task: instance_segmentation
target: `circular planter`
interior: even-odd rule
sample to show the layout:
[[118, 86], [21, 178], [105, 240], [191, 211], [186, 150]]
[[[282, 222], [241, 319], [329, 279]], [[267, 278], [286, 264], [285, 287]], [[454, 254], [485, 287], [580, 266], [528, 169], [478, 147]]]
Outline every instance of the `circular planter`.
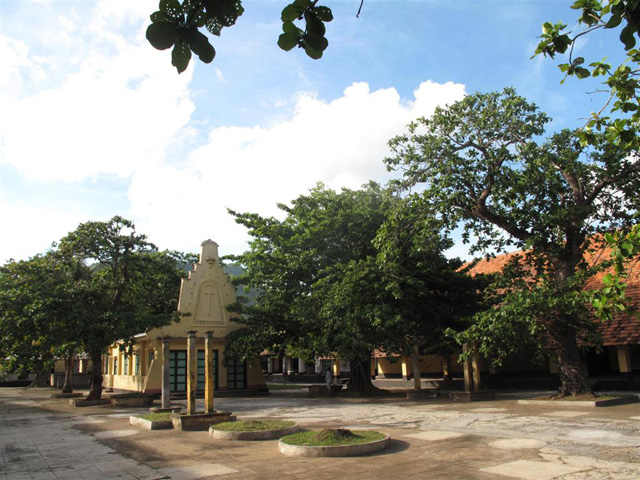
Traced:
[[229, 431], [217, 430], [214, 425], [209, 428], [209, 436], [215, 439], [226, 440], [243, 440], [247, 441], [256, 440], [268, 440], [277, 439], [283, 436], [293, 434], [299, 432], [301, 429], [297, 424], [283, 429], [273, 430], [251, 431]]
[[307, 457], [336, 457], [364, 455], [374, 453], [386, 449], [391, 439], [389, 435], [385, 434], [385, 438], [367, 443], [352, 445], [330, 446], [304, 446], [285, 444], [281, 439], [278, 443], [279, 452], [286, 456]]

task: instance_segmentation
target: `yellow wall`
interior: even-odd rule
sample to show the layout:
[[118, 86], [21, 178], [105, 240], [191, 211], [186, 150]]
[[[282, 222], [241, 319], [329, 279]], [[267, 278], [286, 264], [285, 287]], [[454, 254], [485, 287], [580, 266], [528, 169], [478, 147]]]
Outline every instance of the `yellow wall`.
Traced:
[[[197, 350], [204, 350], [204, 339], [209, 331], [213, 331], [213, 349], [218, 351], [218, 389], [227, 389], [227, 368], [222, 364], [226, 342], [224, 338], [228, 333], [240, 326], [233, 321], [233, 315], [226, 311], [226, 305], [236, 302], [235, 289], [219, 262], [217, 243], [209, 240], [202, 243], [202, 250], [199, 261], [186, 279], [182, 279], [178, 309], [181, 314], [187, 314], [178, 321], [164, 327], [148, 331], [144, 337], [140, 337], [134, 348], [138, 352], [142, 346], [141, 373], [146, 371], [144, 366], [151, 348], [155, 348], [156, 354], [147, 375], [123, 375], [123, 354], [116, 345], [112, 345], [109, 350], [110, 374], [112, 374], [113, 356], [118, 355], [119, 374], [105, 379], [105, 386], [121, 389], [160, 393], [162, 385], [162, 339], [168, 337], [170, 350], [187, 350], [187, 338], [189, 330], [195, 332]], [[254, 367], [247, 366], [246, 382], [249, 389], [267, 388], [258, 361]], [[133, 355], [129, 363], [130, 372], [135, 372]]]

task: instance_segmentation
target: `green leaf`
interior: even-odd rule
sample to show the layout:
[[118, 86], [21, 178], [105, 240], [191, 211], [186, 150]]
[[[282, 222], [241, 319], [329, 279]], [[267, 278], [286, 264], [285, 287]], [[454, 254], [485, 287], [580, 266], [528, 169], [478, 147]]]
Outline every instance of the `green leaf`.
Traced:
[[177, 41], [172, 51], [172, 65], [176, 67], [178, 73], [181, 73], [187, 69], [191, 56], [191, 51], [188, 44], [182, 41]]
[[209, 42], [208, 38], [203, 34], [196, 29], [198, 28], [190, 28], [182, 33], [181, 38], [187, 42], [190, 48], [199, 58], [203, 63], [211, 63], [215, 56], [215, 49]]
[[289, 33], [284, 33], [280, 35], [277, 43], [280, 48], [286, 51], [290, 51], [299, 44], [300, 40], [300, 36], [295, 32], [287, 32]]
[[323, 55], [323, 51], [316, 50], [305, 44], [304, 47], [305, 52], [310, 58], [315, 59], [320, 59]]
[[610, 29], [617, 27], [622, 21], [622, 16], [620, 15], [612, 15], [605, 25], [604, 29], [605, 28]]
[[306, 24], [306, 30], [309, 34], [320, 36], [324, 36], [326, 29], [323, 22], [316, 16], [313, 12], [307, 11], [304, 16]]
[[292, 22], [299, 18], [303, 13], [305, 11], [294, 4], [290, 4], [285, 7], [282, 11], [281, 15], [281, 19], [283, 23]]
[[581, 67], [579, 67], [575, 69], [575, 73], [578, 78], [582, 79], [586, 78], [590, 76], [590, 73], [588, 69]]
[[629, 24], [621, 31], [620, 38], [624, 45], [625, 50], [629, 50], [635, 46], [636, 41], [634, 35], [634, 30]]
[[328, 46], [328, 41], [324, 36], [309, 35], [309, 34], [304, 37], [303, 42], [307, 46], [311, 49], [319, 52], [323, 52]]
[[175, 23], [173, 19], [167, 15], [166, 14], [166, 13], [161, 11], [157, 11], [153, 13], [152, 13], [150, 17], [151, 21], [155, 23]]
[[183, 11], [182, 6], [178, 0], [160, 0], [159, 8], [162, 13], [163, 11], [166, 15], [175, 20], [183, 19]]
[[324, 22], [331, 22], [333, 19], [333, 15], [331, 9], [327, 7], [323, 6], [319, 6], [314, 8], [314, 11], [318, 17], [318, 18]]
[[153, 23], [147, 28], [146, 37], [153, 47], [159, 50], [164, 50], [172, 47], [177, 39], [178, 31], [176, 25], [167, 23]]

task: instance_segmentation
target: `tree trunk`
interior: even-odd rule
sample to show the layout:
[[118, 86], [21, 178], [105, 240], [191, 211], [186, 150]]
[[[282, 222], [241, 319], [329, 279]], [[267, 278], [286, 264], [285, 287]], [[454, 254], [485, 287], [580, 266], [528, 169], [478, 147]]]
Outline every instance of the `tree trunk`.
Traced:
[[50, 384], [51, 374], [53, 370], [51, 365], [54, 363], [53, 356], [54, 355], [48, 354], [42, 357], [40, 361], [35, 368], [36, 377], [34, 381], [30, 386], [41, 387], [49, 386]]
[[73, 369], [75, 352], [72, 350], [65, 356], [65, 375], [64, 382], [62, 390], [62, 393], [73, 393], [72, 385]]
[[560, 383], [559, 395], [563, 396], [593, 393], [588, 381], [588, 371], [581, 357], [576, 338], [577, 331], [574, 326], [566, 325], [557, 326], [551, 332], [557, 352], [557, 360]]
[[371, 377], [371, 360], [370, 356], [365, 360], [361, 359], [351, 360], [349, 361], [350, 367], [350, 373], [351, 375], [349, 380], [347, 390], [362, 393], [374, 393], [380, 390], [372, 384]]
[[92, 362], [91, 377], [91, 384], [89, 393], [86, 400], [101, 400], [103, 378], [102, 373], [102, 349], [92, 349], [90, 352], [90, 357]]

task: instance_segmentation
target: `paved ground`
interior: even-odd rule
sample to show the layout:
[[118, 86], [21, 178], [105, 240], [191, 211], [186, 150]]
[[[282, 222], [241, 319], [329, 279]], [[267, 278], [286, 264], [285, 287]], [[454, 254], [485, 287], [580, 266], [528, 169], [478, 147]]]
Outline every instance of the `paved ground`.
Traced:
[[210, 439], [206, 432], [148, 431], [132, 427], [128, 424], [128, 415], [142, 410], [115, 410], [108, 406], [72, 408], [63, 400], [49, 398], [50, 389], [30, 389], [0, 388], [0, 480], [39, 479], [162, 479], [185, 480], [223, 477], [227, 479], [347, 479], [509, 479], [539, 480], [564, 479], [639, 479], [640, 475], [640, 404], [604, 408], [557, 406], [518, 405], [515, 396], [504, 395], [490, 402], [460, 404], [442, 400], [407, 402], [400, 399], [369, 400], [353, 399], [310, 399], [295, 391], [274, 391], [270, 397], [238, 398], [216, 398], [216, 409], [231, 411], [240, 418], [274, 417], [292, 419], [309, 428], [327, 427], [372, 428], [389, 433], [393, 440], [386, 452], [363, 457], [307, 459], [282, 457], [278, 452], [276, 441], [250, 442], [228, 442]]

